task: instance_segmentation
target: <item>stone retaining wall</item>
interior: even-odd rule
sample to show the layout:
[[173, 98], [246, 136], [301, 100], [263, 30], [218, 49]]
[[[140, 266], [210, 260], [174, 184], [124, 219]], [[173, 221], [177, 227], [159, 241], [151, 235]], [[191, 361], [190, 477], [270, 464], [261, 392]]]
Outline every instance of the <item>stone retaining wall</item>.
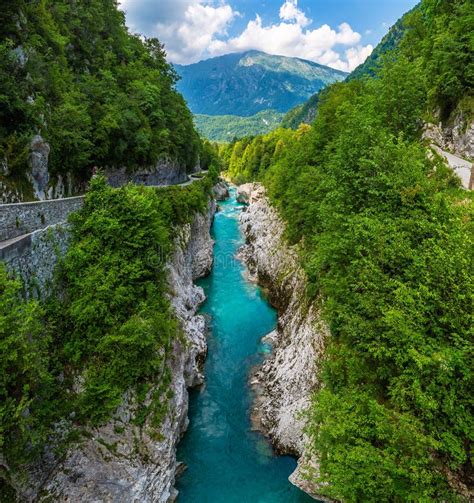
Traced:
[[13, 273], [23, 282], [25, 289], [25, 297], [45, 298], [49, 294], [55, 268], [60, 257], [64, 256], [68, 248], [70, 235], [67, 224], [56, 224], [21, 237], [0, 248], [0, 259], [5, 263], [8, 270]]
[[0, 205], [0, 242], [28, 234], [51, 225], [53, 225], [67, 221], [69, 214], [79, 209], [83, 205], [84, 196], [79, 196], [68, 198], [24, 203], [4, 204]]

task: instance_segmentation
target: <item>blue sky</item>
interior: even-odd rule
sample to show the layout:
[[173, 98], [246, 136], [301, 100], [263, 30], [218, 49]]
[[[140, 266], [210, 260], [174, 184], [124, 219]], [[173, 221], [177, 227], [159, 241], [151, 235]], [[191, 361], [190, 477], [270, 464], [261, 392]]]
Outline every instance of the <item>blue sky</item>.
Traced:
[[395, 21], [416, 4], [416, 0], [221, 0], [121, 0], [121, 6], [127, 16], [127, 23], [132, 31], [159, 38], [165, 44], [170, 61], [187, 64], [210, 57], [228, 53], [256, 49], [271, 53], [304, 58], [349, 72], [363, 61]]
[[[349, 23], [353, 29], [364, 35], [364, 42], [376, 45], [387, 31], [388, 27], [417, 4], [419, 0], [299, 0], [298, 7], [309, 15], [315, 25], [328, 24], [332, 26], [337, 26], [343, 22]], [[243, 29], [249, 20], [259, 13], [265, 22], [277, 22], [279, 7], [284, 2], [272, 0], [263, 1], [259, 0], [236, 0], [228, 3], [235, 6], [239, 12], [245, 13], [244, 18], [236, 20], [230, 32], [234, 34]], [[367, 30], [371, 32], [366, 34]]]

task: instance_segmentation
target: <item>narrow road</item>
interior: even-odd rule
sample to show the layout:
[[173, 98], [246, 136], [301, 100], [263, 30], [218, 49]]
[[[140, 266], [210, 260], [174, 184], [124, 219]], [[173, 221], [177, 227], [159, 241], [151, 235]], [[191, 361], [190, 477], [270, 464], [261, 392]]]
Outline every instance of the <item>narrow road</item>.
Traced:
[[473, 163], [452, 154], [443, 150], [439, 147], [435, 145], [432, 145], [432, 148], [440, 155], [445, 158], [448, 164], [460, 179], [461, 179], [462, 185], [465, 189], [472, 190], [474, 181], [473, 170]]
[[[30, 236], [39, 230], [45, 230], [43, 229], [36, 229], [35, 231], [2, 241], [0, 241], [0, 260], [5, 260], [8, 256], [10, 252], [10, 248], [16, 248], [20, 242], [27, 241]], [[151, 186], [149, 187], [165, 188], [163, 187], [174, 186], [185, 187], [190, 185], [202, 179], [202, 176], [198, 175], [205, 175], [208, 171], [203, 171], [188, 175], [188, 179], [184, 182], [179, 183], [175, 184], [165, 185]], [[66, 223], [64, 222], [55, 225], [63, 225]], [[45, 228], [49, 227], [45, 224]]]

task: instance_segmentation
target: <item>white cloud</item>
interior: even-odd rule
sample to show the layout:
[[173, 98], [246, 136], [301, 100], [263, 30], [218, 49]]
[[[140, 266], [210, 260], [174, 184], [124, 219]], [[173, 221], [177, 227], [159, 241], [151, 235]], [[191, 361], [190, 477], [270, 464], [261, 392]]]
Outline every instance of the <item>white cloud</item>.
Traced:
[[[345, 71], [351, 71], [371, 53], [373, 49], [371, 45], [364, 46], [360, 45], [361, 35], [353, 31], [349, 24], [343, 22], [336, 30], [325, 24], [315, 29], [305, 29], [306, 20], [301, 24], [294, 18], [295, 22], [287, 22], [282, 18], [281, 22], [266, 26], [262, 23], [262, 19], [257, 15], [255, 19], [249, 22], [243, 32], [236, 37], [224, 41], [220, 40], [213, 40], [207, 49], [209, 55], [216, 56], [231, 52], [238, 52], [253, 49], [257, 49], [269, 53], [305, 59]], [[341, 46], [349, 46], [347, 50], [339, 52]]]
[[148, 36], [157, 36], [165, 45], [170, 60], [177, 63], [188, 64], [207, 57], [254, 49], [274, 54], [306, 59], [346, 71], [350, 71], [363, 62], [373, 49], [371, 45], [361, 46], [361, 35], [352, 29], [348, 23], [342, 23], [335, 29], [326, 24], [310, 29], [312, 22], [298, 6], [298, 0], [285, 0], [279, 11], [280, 21], [266, 26], [259, 15], [249, 21], [245, 29], [237, 36], [229, 37], [227, 32], [232, 22], [240, 14], [225, 0], [122, 0], [122, 7], [127, 13], [127, 20], [133, 30], [143, 32]]
[[299, 10], [297, 6], [297, 0], [286, 0], [284, 4], [281, 6], [279, 15], [282, 20], [287, 21], [295, 21], [298, 25], [302, 26], [306, 26], [311, 24], [311, 20], [307, 18], [303, 11]]
[[182, 19], [171, 23], [162, 23], [160, 22], [155, 25], [155, 31], [157, 35], [166, 45], [166, 50], [171, 61], [178, 63], [186, 63], [193, 62], [201, 58], [206, 52], [208, 48], [215, 40], [217, 35], [221, 36], [226, 34], [226, 30], [231, 22], [238, 13], [234, 11], [230, 6], [225, 4], [215, 7], [198, 2], [193, 5], [189, 5], [184, 13]]

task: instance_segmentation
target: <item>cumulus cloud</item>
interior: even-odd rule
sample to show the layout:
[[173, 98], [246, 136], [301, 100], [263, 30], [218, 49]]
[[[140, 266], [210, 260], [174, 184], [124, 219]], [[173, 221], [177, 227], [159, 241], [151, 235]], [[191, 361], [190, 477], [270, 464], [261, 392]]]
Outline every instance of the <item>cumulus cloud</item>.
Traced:
[[297, 0], [286, 0], [284, 4], [281, 6], [279, 15], [281, 20], [288, 21], [295, 21], [298, 25], [302, 26], [306, 26], [312, 22], [306, 16], [297, 6]]
[[232, 22], [240, 14], [225, 0], [123, 0], [121, 6], [127, 13], [127, 21], [133, 30], [143, 32], [148, 36], [156, 36], [165, 43], [169, 58], [173, 62], [186, 64], [211, 56], [254, 49], [269, 53], [306, 59], [341, 70], [350, 71], [363, 62], [372, 51], [372, 45], [361, 45], [361, 35], [352, 29], [348, 23], [342, 23], [335, 29], [326, 24], [311, 29], [312, 22], [298, 6], [298, 0], [285, 0], [279, 11], [280, 22], [265, 25], [258, 13], [247, 25], [241, 33], [233, 37], [228, 37], [228, 30]]

